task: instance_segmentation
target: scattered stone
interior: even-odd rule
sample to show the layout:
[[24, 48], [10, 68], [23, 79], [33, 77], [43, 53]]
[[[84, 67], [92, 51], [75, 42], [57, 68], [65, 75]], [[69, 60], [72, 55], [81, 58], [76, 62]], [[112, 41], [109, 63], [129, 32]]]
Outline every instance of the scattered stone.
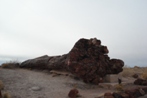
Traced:
[[71, 89], [69, 93], [68, 92], [68, 97], [72, 98], [76, 98], [79, 92], [77, 89]]
[[135, 89], [135, 94], [133, 95], [137, 98], [141, 96], [142, 96], [142, 95], [139, 90], [140, 89]]
[[106, 96], [111, 96], [112, 95], [111, 92], [107, 92], [103, 95]]
[[110, 93], [112, 92], [107, 92], [104, 94], [104, 98], [114, 98], [112, 94]]
[[118, 93], [113, 92], [115, 93], [111, 94], [115, 97], [113, 98], [122, 98], [122, 96]]
[[125, 90], [125, 93], [129, 95], [130, 98], [134, 98], [134, 95], [135, 91], [129, 90]]
[[139, 91], [143, 97], [145, 95], [145, 91], [141, 88], [140, 87]]
[[142, 89], [147, 95], [147, 87], [143, 87]]
[[114, 98], [112, 94], [110, 93], [112, 92], [108, 92], [104, 94], [104, 98]]
[[130, 98], [128, 94], [124, 93], [119, 94], [121, 95], [121, 98]]

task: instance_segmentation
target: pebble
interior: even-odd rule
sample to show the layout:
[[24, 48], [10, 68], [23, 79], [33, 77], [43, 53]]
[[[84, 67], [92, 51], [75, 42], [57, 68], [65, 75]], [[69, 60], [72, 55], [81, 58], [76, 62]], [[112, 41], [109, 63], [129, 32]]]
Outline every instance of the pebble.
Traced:
[[36, 91], [40, 91], [42, 89], [40, 87], [36, 86], [35, 86], [31, 88], [31, 90]]

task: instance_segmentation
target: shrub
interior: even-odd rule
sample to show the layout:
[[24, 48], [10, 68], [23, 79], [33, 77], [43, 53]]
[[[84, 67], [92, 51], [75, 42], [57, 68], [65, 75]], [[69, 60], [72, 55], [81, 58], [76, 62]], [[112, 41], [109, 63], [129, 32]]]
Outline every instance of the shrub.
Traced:
[[143, 72], [141, 77], [146, 80], [147, 80], [147, 73]]
[[123, 72], [121, 72], [121, 75], [124, 77], [132, 77], [133, 74], [134, 76], [135, 72], [133, 68], [123, 68]]
[[18, 68], [20, 64], [18, 61], [11, 61], [9, 62], [4, 63], [0, 66], [3, 68]]
[[122, 84], [118, 84], [116, 85], [115, 86], [115, 90], [119, 92], [124, 91], [124, 88]]
[[1, 98], [11, 98], [10, 94], [7, 92], [6, 92], [2, 95], [3, 97]]

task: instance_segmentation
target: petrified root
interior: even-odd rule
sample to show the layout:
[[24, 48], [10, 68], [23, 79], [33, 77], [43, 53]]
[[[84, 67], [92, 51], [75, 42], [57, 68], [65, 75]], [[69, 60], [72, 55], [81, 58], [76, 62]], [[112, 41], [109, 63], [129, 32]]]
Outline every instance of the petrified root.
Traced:
[[25, 68], [45, 69], [47, 69], [52, 70], [50, 69], [57, 70], [64, 70], [69, 71], [76, 76], [82, 79], [83, 79], [84, 82], [89, 83], [98, 84], [103, 78], [106, 74], [117, 74], [123, 70], [122, 67], [124, 66], [124, 62], [122, 60], [116, 59], [110, 59], [108, 55], [107, 55], [109, 51], [108, 50], [106, 46], [101, 45], [101, 41], [96, 39], [96, 38], [90, 40], [82, 38], [76, 42], [74, 46], [69, 53], [61, 56], [47, 56], [47, 55], [37, 58], [25, 61], [21, 63], [20, 67]]

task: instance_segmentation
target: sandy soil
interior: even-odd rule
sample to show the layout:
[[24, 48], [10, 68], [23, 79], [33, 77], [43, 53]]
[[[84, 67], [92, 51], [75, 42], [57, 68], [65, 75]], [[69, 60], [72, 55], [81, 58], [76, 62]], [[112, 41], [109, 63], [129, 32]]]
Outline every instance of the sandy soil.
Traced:
[[52, 74], [47, 71], [39, 71], [23, 69], [1, 69], [0, 67], [0, 80], [2, 80], [4, 82], [5, 86], [4, 91], [6, 91], [10, 93], [12, 98], [68, 98], [68, 94], [71, 89], [76, 87], [79, 91], [79, 92], [82, 97], [78, 97], [81, 98], [95, 98], [101, 95], [105, 92], [109, 92], [113, 91], [112, 89], [102, 88], [101, 88], [97, 85], [86, 84], [79, 80], [77, 80], [70, 76], [58, 75], [53, 77], [53, 74]]
[[[117, 90], [115, 88], [114, 90], [114, 85], [117, 85], [117, 83], [104, 83], [97, 85], [87, 84], [83, 82], [80, 80], [74, 79], [72, 75], [67, 75], [64, 73], [61, 74], [63, 75], [52, 74], [55, 72], [52, 73], [46, 70], [40, 71], [36, 70], [20, 69], [6, 69], [0, 68], [0, 80], [2, 80], [5, 86], [3, 91], [1, 92], [6, 92], [10, 93], [11, 97], [12, 98], [68, 98], [68, 94], [71, 89], [76, 88], [78, 89], [81, 96], [81, 97], [78, 98], [98, 98], [98, 97], [103, 95], [106, 92], [113, 92]], [[125, 77], [127, 78], [122, 78], [124, 85], [124, 89], [130, 89], [138, 87], [140, 87], [133, 84], [134, 79], [130, 77]]]

